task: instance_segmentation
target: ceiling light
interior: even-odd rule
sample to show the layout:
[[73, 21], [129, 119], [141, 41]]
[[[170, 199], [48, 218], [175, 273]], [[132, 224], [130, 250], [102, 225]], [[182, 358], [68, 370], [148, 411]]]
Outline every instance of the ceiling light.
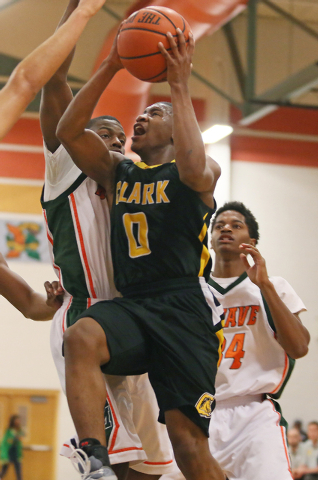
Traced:
[[227, 136], [231, 134], [233, 131], [233, 127], [232, 127], [228, 125], [213, 125], [212, 127], [205, 131], [202, 135], [204, 143], [207, 144], [215, 143]]

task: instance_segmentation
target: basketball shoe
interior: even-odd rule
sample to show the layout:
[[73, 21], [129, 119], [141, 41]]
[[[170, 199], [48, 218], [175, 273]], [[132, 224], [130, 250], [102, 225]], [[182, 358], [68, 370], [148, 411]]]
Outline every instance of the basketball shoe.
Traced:
[[96, 458], [93, 454], [89, 456], [84, 450], [80, 449], [74, 449], [70, 457], [71, 462], [75, 468], [81, 475], [82, 480], [117, 480], [117, 477], [113, 471], [109, 466], [104, 466], [102, 460]]

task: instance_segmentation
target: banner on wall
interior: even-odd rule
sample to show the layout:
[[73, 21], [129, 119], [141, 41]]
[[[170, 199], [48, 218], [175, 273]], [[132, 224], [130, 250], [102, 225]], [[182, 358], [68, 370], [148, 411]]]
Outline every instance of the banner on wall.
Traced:
[[34, 215], [7, 213], [0, 213], [0, 251], [7, 261], [40, 262], [50, 263], [51, 261], [47, 240], [46, 229], [42, 215]]

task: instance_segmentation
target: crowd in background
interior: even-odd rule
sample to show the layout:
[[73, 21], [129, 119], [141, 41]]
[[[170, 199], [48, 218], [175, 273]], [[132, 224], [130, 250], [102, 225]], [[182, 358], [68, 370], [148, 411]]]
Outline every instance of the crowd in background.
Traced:
[[287, 433], [288, 445], [291, 463], [293, 478], [299, 480], [318, 480], [318, 421], [313, 421], [308, 424], [306, 433], [303, 429], [301, 421], [296, 420], [291, 428], [290, 427]]

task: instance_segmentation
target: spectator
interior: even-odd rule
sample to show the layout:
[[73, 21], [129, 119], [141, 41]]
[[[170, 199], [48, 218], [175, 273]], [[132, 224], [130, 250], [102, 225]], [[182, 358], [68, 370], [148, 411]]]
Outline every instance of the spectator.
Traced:
[[290, 457], [292, 473], [294, 479], [299, 479], [302, 477], [297, 476], [298, 472], [297, 470], [304, 462], [304, 445], [301, 440], [301, 434], [299, 428], [292, 427], [287, 431], [288, 448]]
[[299, 430], [301, 437], [301, 441], [303, 442], [307, 440], [308, 438], [306, 432], [303, 430], [302, 421], [297, 419], [298, 420], [295, 420], [293, 425], [292, 428], [295, 428]]
[[294, 478], [298, 479], [303, 477], [303, 480], [318, 480], [318, 421], [313, 421], [308, 424], [307, 431], [308, 440], [303, 444], [304, 451], [303, 464], [298, 467], [295, 472], [296, 476]]
[[21, 420], [19, 415], [12, 415], [10, 418], [9, 425], [5, 433], [1, 443], [1, 453], [0, 458], [3, 465], [1, 470], [0, 477], [1, 480], [3, 479], [7, 471], [11, 462], [14, 465], [16, 473], [17, 480], [22, 480], [21, 464], [22, 454], [22, 447], [21, 436], [23, 436], [23, 432], [21, 428]]

